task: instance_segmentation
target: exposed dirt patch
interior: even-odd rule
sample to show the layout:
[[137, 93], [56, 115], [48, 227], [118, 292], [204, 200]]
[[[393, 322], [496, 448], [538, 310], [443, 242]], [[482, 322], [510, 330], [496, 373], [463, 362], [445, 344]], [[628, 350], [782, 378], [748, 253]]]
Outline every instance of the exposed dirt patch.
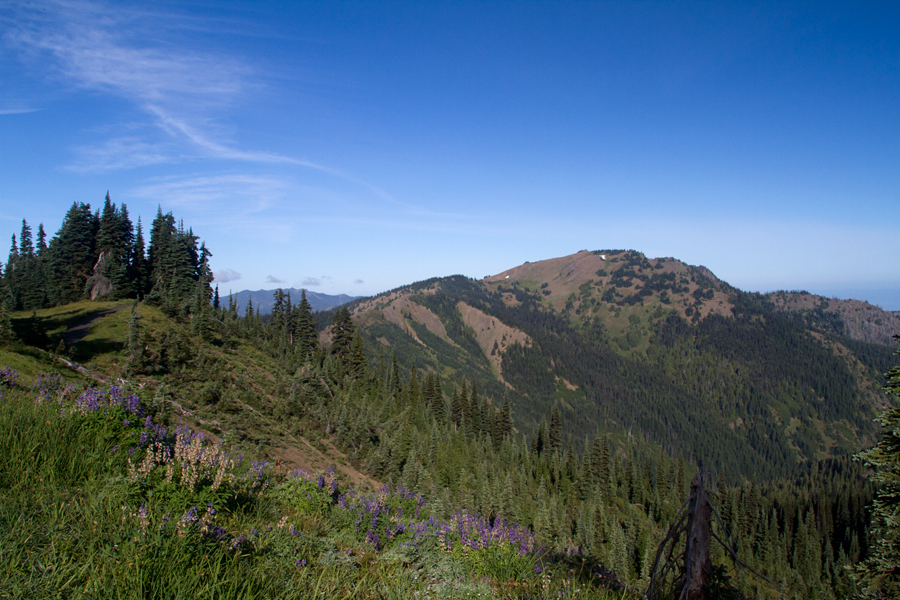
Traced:
[[557, 377], [557, 380], [562, 382], [566, 389], [570, 391], [575, 391], [579, 388], [564, 378], [561, 378]]
[[[278, 431], [277, 438], [272, 437], [275, 442], [269, 451], [269, 455], [276, 460], [276, 471], [287, 473], [295, 469], [307, 469], [313, 471], [323, 471], [331, 467], [341, 474], [357, 489], [379, 489], [383, 484], [355, 469], [350, 463], [346, 454], [335, 447], [331, 440], [324, 438], [319, 441], [324, 451], [311, 444], [305, 437], [295, 435], [276, 425]], [[222, 424], [217, 420], [211, 421], [202, 419], [176, 402], [172, 402], [175, 413], [174, 417], [176, 421], [202, 432], [211, 441], [215, 443], [221, 441], [221, 437], [211, 432], [215, 429], [221, 428]], [[271, 420], [243, 402], [239, 402], [243, 409], [255, 412], [262, 421], [272, 424]]]
[[444, 326], [439, 317], [429, 309], [404, 297], [395, 300], [383, 309], [382, 313], [387, 321], [399, 327], [419, 343], [425, 345], [418, 337], [409, 322], [414, 321], [423, 325], [432, 333], [451, 344], [457, 345], [448, 335]]
[[375, 489], [382, 487], [382, 483], [369, 477], [352, 467], [349, 463], [346, 455], [335, 447], [330, 440], [324, 439], [319, 442], [326, 448], [327, 454], [322, 452], [303, 437], [288, 436], [289, 445], [273, 448], [272, 453], [282, 467], [289, 471], [296, 469], [308, 469], [314, 471], [325, 470], [332, 466], [348, 480], [355, 488], [360, 489], [368, 487]]
[[502, 352], [512, 344], [517, 342], [525, 346], [530, 346], [533, 342], [523, 331], [507, 326], [496, 318], [488, 315], [478, 309], [470, 306], [463, 302], [458, 302], [457, 307], [465, 324], [473, 329], [478, 343], [500, 380], [507, 385], [502, 376]]

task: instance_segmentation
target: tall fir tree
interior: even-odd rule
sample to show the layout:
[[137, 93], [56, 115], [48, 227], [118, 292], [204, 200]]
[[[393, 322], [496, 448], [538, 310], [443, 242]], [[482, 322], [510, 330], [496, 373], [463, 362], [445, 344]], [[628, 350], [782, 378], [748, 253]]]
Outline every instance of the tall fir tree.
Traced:
[[[882, 428], [882, 437], [877, 446], [856, 456], [874, 470], [873, 480], [880, 486], [872, 508], [872, 524], [869, 547], [866, 560], [856, 567], [856, 576], [861, 589], [861, 598], [900, 598], [900, 364], [891, 368], [886, 374], [887, 384], [884, 389], [892, 398], [891, 407], [884, 411], [878, 420]], [[894, 335], [895, 339], [900, 343], [900, 335]]]
[[342, 359], [348, 359], [350, 355], [355, 331], [355, 326], [352, 320], [350, 312], [346, 306], [342, 306], [336, 311], [331, 324], [332, 343], [330, 353]]
[[549, 445], [552, 450], [560, 450], [562, 442], [561, 429], [562, 429], [560, 412], [558, 408], [554, 408], [551, 414], [551, 418], [549, 428]]
[[318, 334], [316, 330], [316, 326], [312, 316], [312, 308], [307, 298], [305, 288], [301, 292], [301, 297], [300, 301], [294, 308], [294, 331], [295, 345], [299, 357], [303, 360], [314, 356], [318, 348]]
[[149, 292], [150, 270], [149, 262], [146, 256], [146, 251], [144, 238], [142, 228], [141, 217], [138, 218], [134, 242], [131, 252], [131, 258], [130, 273], [134, 294], [136, 298], [141, 299]]
[[85, 283], [92, 274], [96, 256], [95, 252], [96, 234], [99, 228], [98, 217], [91, 212], [90, 204], [74, 203], [65, 216], [59, 230], [48, 245], [47, 279], [51, 304], [63, 304], [80, 300], [84, 295]]

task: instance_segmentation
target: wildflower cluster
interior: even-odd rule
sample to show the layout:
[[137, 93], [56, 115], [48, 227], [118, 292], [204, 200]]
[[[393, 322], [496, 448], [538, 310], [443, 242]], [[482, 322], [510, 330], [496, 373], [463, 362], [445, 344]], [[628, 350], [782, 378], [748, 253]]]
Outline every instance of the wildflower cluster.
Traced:
[[477, 514], [471, 514], [463, 509], [454, 514], [448, 523], [443, 523], [438, 531], [440, 545], [447, 551], [453, 551], [457, 545], [465, 549], [477, 550], [503, 544], [509, 545], [516, 549], [517, 553], [523, 556], [532, 553], [536, 550], [534, 533], [526, 528], [521, 527], [515, 524], [510, 524], [498, 517], [492, 523]]
[[75, 400], [72, 410], [78, 414], [85, 415], [110, 412], [116, 409], [122, 409], [127, 414], [142, 417], [139, 398], [133, 394], [125, 395], [123, 390], [117, 386], [109, 386], [104, 388], [89, 387], [82, 392]]
[[0, 371], [0, 388], [4, 387], [13, 388], [17, 387], [17, 380], [19, 376], [18, 372], [8, 366], [1, 370]]
[[436, 523], [433, 518], [423, 522], [419, 522], [420, 512], [425, 505], [423, 497], [399, 485], [394, 491], [386, 486], [374, 494], [359, 494], [352, 488], [346, 492], [338, 494], [336, 501], [338, 506], [351, 518], [356, 517], [352, 529], [367, 542], [378, 549], [401, 537], [416, 546], [423, 535], [435, 532]]
[[63, 404], [66, 398], [74, 395], [76, 389], [74, 384], [66, 384], [62, 376], [56, 373], [46, 373], [39, 375], [33, 379], [31, 389], [35, 396], [35, 403], [42, 404], [52, 402]]
[[544, 550], [536, 547], [534, 532], [498, 518], [492, 522], [476, 514], [471, 514], [465, 510], [461, 510], [452, 516], [449, 522], [440, 524], [437, 533], [439, 545], [443, 551], [453, 554], [469, 566], [472, 571], [479, 575], [502, 579], [519, 579], [542, 571], [540, 560]]
[[[242, 456], [225, 451], [222, 442], [205, 439], [203, 434], [183, 426], [166, 429], [142, 411], [137, 397], [117, 386], [76, 388], [57, 375], [39, 376], [26, 386], [17, 382], [17, 374], [9, 368], [0, 371], [0, 391], [10, 390], [27, 404], [46, 405], [78, 430], [91, 432], [92, 447], [99, 448], [102, 467], [126, 473], [126, 478], [109, 478], [123, 486], [122, 520], [133, 548], [203, 548], [190, 552], [224, 551], [238, 557], [264, 558], [262, 562], [292, 569], [301, 576], [307, 565], [353, 565], [358, 556], [387, 549], [408, 564], [439, 548], [446, 554], [440, 559], [451, 565], [466, 565], [471, 573], [501, 581], [532, 576], [540, 566], [533, 532], [499, 519], [492, 521], [462, 510], [445, 523], [428, 514], [423, 496], [401, 486], [363, 493], [351, 487], [341, 489], [334, 467], [322, 472], [296, 470], [269, 489], [270, 464], [258, 461], [242, 467]], [[271, 521], [251, 524], [231, 517], [244, 502], [254, 502], [265, 493], [286, 511]], [[321, 533], [326, 526], [341, 532], [330, 541]]]
[[181, 537], [192, 536], [197, 536], [202, 540], [214, 543], [231, 552], [239, 551], [248, 539], [246, 535], [233, 535], [217, 523], [216, 519], [217, 511], [212, 503], [208, 503], [202, 513], [196, 505], [183, 512], [180, 518], [172, 519], [168, 513], [164, 513], [161, 517], [152, 513], [151, 507], [143, 502], [137, 510], [130, 510], [127, 506], [122, 506], [123, 522], [130, 521], [137, 525], [141, 537], [153, 536], [157, 538], [173, 536]]

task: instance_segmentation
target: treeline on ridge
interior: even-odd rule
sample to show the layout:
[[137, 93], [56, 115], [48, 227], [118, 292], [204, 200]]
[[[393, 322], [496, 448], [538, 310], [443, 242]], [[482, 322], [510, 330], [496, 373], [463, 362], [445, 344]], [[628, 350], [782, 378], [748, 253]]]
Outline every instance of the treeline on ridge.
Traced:
[[67, 212], [57, 233], [49, 241], [41, 223], [35, 239], [29, 224], [23, 219], [19, 238], [14, 235], [6, 264], [2, 266], [2, 309], [6, 311], [28, 311], [60, 305], [84, 299], [138, 299], [162, 307], [170, 316], [199, 314], [216, 301], [211, 284], [213, 278], [209, 265], [210, 252], [194, 233], [176, 221], [171, 212], [164, 214], [159, 208], [150, 228], [149, 247], [145, 244], [140, 217], [135, 228], [130, 218], [126, 205], [116, 206], [107, 194], [102, 208], [93, 213], [89, 204], [75, 202]]

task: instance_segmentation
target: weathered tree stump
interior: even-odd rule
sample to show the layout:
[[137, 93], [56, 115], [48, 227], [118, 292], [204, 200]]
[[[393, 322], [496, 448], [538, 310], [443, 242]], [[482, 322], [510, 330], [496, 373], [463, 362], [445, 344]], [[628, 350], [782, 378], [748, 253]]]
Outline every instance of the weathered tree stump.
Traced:
[[710, 558], [711, 528], [712, 509], [708, 493], [705, 488], [705, 475], [701, 470], [694, 478], [691, 485], [691, 493], [689, 501], [687, 529], [687, 544], [685, 554], [685, 572], [687, 576], [687, 580], [680, 597], [686, 600], [707, 600], [707, 595], [705, 589], [712, 572], [712, 564]]

